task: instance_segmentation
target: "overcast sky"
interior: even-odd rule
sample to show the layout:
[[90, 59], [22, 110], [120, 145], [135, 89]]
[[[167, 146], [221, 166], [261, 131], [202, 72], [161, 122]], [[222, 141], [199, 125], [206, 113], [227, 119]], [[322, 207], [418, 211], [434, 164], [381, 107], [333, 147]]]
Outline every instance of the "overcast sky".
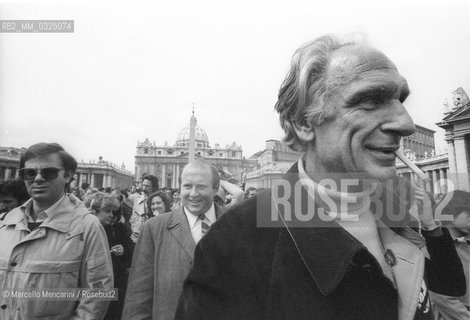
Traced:
[[62, 34], [0, 34], [0, 146], [26, 147], [40, 141], [59, 142], [79, 160], [96, 160], [99, 156], [133, 170], [137, 142], [148, 138], [158, 144], [173, 144], [180, 130], [189, 123], [193, 101], [199, 125], [206, 131], [211, 145], [236, 143], [242, 145], [246, 158], [264, 148], [266, 139], [278, 139], [282, 137], [277, 115], [273, 109], [279, 87], [286, 73], [293, 53], [301, 44], [325, 33], [365, 32], [372, 44], [388, 55], [408, 82], [412, 93], [405, 105], [416, 123], [437, 131], [435, 136], [438, 152], [446, 152], [443, 131], [434, 124], [442, 119], [443, 102], [446, 98], [451, 102], [451, 92], [460, 86], [470, 92], [470, 5], [462, 1], [356, 1], [354, 5], [349, 1], [222, 1], [185, 1], [125, 2], [56, 2], [0, 3], [0, 19], [69, 19], [75, 21], [75, 32]]

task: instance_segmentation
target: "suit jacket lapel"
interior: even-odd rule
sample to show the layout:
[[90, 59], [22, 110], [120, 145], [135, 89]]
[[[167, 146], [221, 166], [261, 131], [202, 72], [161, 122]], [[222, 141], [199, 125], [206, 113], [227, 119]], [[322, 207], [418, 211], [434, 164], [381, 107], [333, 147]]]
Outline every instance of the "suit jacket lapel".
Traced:
[[191, 232], [188, 221], [184, 212], [182, 205], [178, 210], [172, 213], [172, 216], [169, 222], [168, 227], [171, 233], [175, 238], [180, 245], [189, 255], [193, 260], [194, 256], [195, 247], [196, 245]]

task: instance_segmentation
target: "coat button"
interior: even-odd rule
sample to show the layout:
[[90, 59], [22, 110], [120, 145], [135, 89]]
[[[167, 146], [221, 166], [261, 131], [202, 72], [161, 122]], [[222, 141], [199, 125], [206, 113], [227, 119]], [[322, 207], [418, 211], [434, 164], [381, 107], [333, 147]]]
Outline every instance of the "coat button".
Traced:
[[0, 307], [2, 309], [6, 309], [7, 307], [7, 305], [6, 304], [2, 304]]
[[12, 266], [14, 267], [18, 265], [17, 264], [16, 262], [12, 262], [11, 265]]

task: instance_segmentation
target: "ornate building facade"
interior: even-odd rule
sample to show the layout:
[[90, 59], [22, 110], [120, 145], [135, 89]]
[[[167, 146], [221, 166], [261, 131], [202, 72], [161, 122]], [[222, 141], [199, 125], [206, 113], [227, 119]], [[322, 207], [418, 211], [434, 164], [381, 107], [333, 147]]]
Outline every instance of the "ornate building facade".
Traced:
[[444, 114], [446, 116], [437, 125], [445, 130], [445, 139], [447, 143], [448, 159], [448, 177], [454, 185], [455, 189], [470, 191], [470, 102], [465, 92], [461, 87], [453, 92], [454, 96], [453, 106], [449, 109], [447, 104]]
[[21, 153], [27, 150], [24, 148], [4, 147], [0, 147], [0, 181], [4, 181], [10, 179], [15, 179], [19, 177], [19, 171], [18, 173], [19, 164], [19, 160], [21, 156]]
[[151, 143], [147, 137], [143, 142], [137, 142], [135, 161], [136, 180], [138, 184], [144, 175], [149, 174], [156, 175], [159, 179], [160, 187], [173, 188], [179, 188], [179, 178], [183, 168], [188, 162], [190, 143], [191, 123], [194, 123], [194, 149], [195, 159], [203, 159], [218, 168], [221, 168], [233, 174], [236, 179], [241, 180], [244, 173], [247, 169], [256, 165], [256, 162], [248, 160], [243, 157], [242, 147], [234, 142], [230, 145], [224, 147], [217, 143], [211, 146], [206, 132], [199, 126], [193, 112], [189, 125], [188, 125], [181, 130], [177, 136], [174, 144], [170, 145], [166, 142], [162, 145], [157, 145], [154, 140]]
[[93, 161], [88, 163], [82, 162], [78, 162], [78, 167], [71, 185], [73, 187], [81, 185], [81, 183], [85, 182], [89, 183], [91, 187], [104, 188], [108, 187], [120, 189], [130, 188], [134, 183], [134, 174], [126, 169], [123, 164], [119, 167], [99, 157], [98, 161]]
[[415, 124], [416, 130], [412, 135], [408, 136], [402, 138], [400, 144], [406, 154], [417, 160], [425, 159], [435, 153], [435, 146], [434, 135], [435, 131]]
[[265, 149], [254, 154], [250, 159], [256, 161], [257, 165], [255, 169], [247, 173], [245, 183], [245, 188], [251, 187], [260, 188], [270, 188], [273, 180], [280, 179], [284, 174], [291, 167], [294, 162], [298, 161], [301, 154], [291, 149], [278, 140], [271, 139], [266, 141], [266, 147]]

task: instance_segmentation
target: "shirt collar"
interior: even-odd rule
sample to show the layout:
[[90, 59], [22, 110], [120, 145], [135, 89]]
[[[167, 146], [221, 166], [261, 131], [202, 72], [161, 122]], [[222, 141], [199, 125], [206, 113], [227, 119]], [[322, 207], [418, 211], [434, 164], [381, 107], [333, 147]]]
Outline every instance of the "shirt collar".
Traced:
[[[210, 225], [216, 221], [215, 207], [213, 201], [212, 204], [208, 211], [204, 213]], [[198, 220], [198, 216], [197, 216], [193, 214], [185, 207], [184, 208], [184, 212], [188, 220], [188, 221], [190, 228], [193, 228]]]
[[[48, 215], [47, 219], [41, 224], [41, 227], [45, 227], [53, 229], [63, 233], [68, 232], [74, 220], [80, 219], [79, 214], [86, 214], [88, 211], [83, 203], [76, 197], [68, 193], [62, 200], [57, 202], [57, 203], [46, 210]], [[27, 207], [32, 205], [30, 199], [26, 203], [19, 207], [14, 209], [7, 215], [3, 221], [0, 221], [0, 225], [16, 225], [18, 230], [22, 226], [26, 227], [28, 222], [25, 213]], [[77, 232], [83, 228], [76, 228]]]
[[47, 209], [43, 211], [38, 213], [36, 221], [32, 218], [33, 203], [33, 199], [28, 200], [28, 201], [21, 206], [20, 207], [28, 221], [29, 222], [43, 222], [50, 216], [51, 212], [54, 212], [61, 204], [65, 197], [65, 193], [59, 200]]

